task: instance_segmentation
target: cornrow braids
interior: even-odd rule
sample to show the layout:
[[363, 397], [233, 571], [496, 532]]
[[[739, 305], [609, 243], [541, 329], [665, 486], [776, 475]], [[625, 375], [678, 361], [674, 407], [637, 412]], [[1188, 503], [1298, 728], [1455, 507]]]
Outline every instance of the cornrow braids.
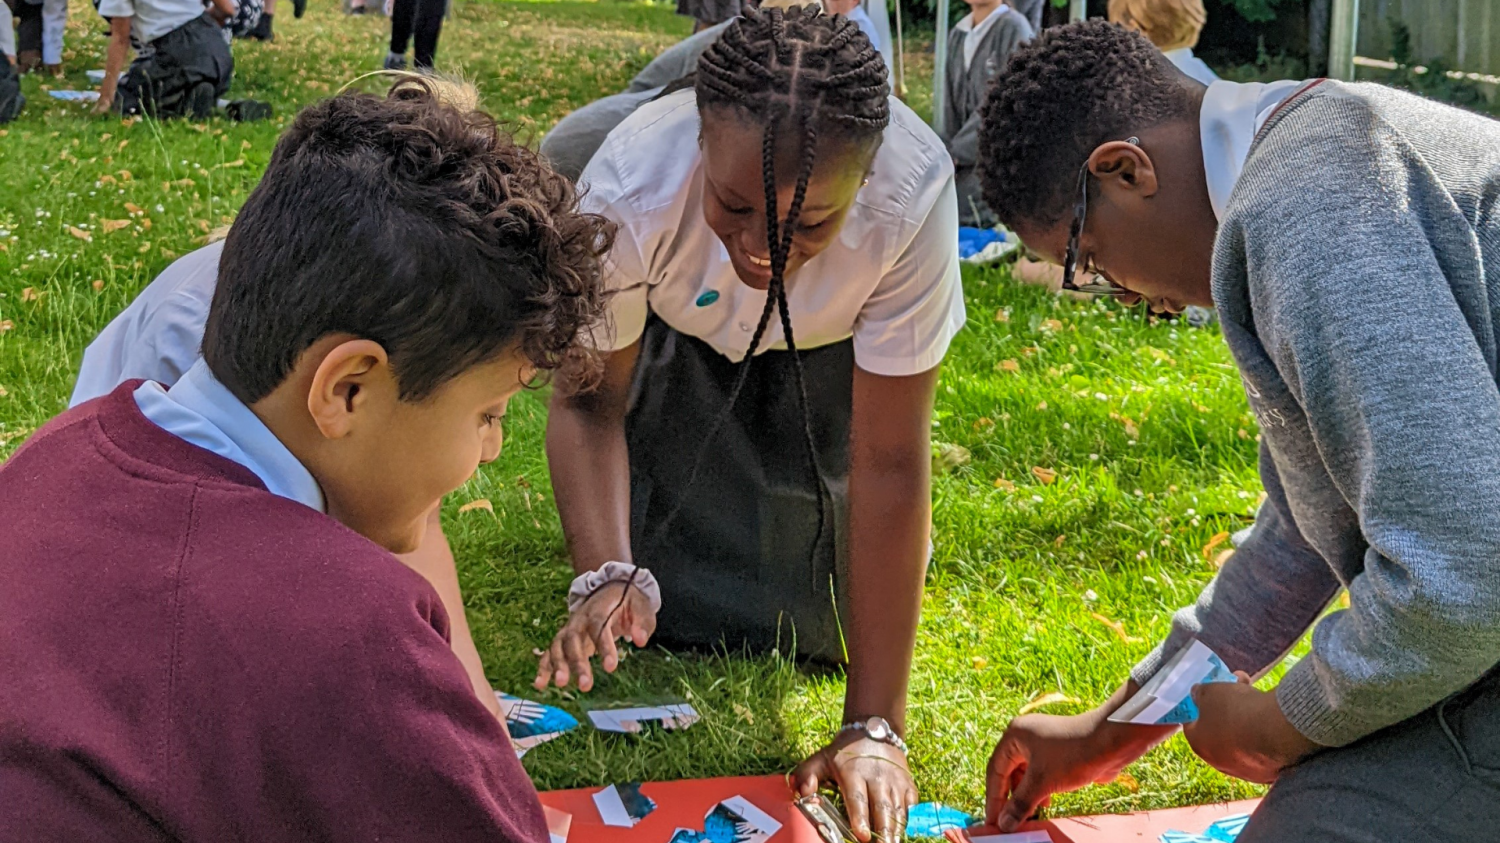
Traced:
[[[675, 505], [659, 523], [647, 547], [659, 545], [680, 512], [716, 436], [729, 417], [748, 379], [749, 370], [775, 311], [779, 315], [788, 351], [792, 354], [799, 402], [803, 417], [804, 445], [816, 486], [817, 528], [813, 549], [815, 554], [826, 524], [824, 486], [819, 469], [801, 357], [795, 343], [784, 278], [793, 238], [814, 167], [819, 137], [831, 137], [857, 149], [876, 146], [890, 122], [889, 87], [885, 62], [856, 24], [842, 15], [824, 15], [816, 4], [803, 7], [750, 9], [731, 23], [717, 41], [704, 52], [692, 77], [700, 114], [716, 109], [731, 109], [738, 117], [763, 126], [762, 164], [771, 273], [766, 303], [727, 399], [704, 436]], [[784, 130], [800, 133], [797, 179], [786, 219], [779, 219], [775, 172], [776, 152]], [[604, 629], [626, 600], [635, 572], [604, 624]]]

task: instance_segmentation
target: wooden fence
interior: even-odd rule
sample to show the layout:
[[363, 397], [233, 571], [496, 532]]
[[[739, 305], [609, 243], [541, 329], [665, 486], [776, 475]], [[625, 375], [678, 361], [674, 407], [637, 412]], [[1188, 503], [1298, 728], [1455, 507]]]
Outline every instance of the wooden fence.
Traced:
[[1388, 60], [1391, 56], [1391, 19], [1401, 20], [1410, 29], [1413, 58], [1420, 64], [1442, 56], [1454, 70], [1500, 77], [1500, 0], [1358, 0], [1358, 56]]

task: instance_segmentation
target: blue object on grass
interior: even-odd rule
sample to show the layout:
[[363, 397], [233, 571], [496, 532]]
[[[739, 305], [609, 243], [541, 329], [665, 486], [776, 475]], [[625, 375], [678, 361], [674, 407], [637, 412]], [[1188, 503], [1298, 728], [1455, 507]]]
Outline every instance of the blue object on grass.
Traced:
[[961, 259], [967, 259], [979, 253], [992, 243], [1006, 240], [1005, 235], [1001, 232], [995, 230], [961, 226], [959, 230], [959, 255]]
[[920, 838], [941, 838], [948, 829], [961, 830], [977, 823], [977, 819], [962, 811], [940, 803], [928, 802], [914, 805], [909, 809], [906, 833], [909, 837]]
[[500, 694], [502, 707], [505, 711], [508, 730], [513, 739], [518, 739], [566, 732], [578, 727], [579, 723], [574, 717], [562, 709], [528, 700], [521, 699], [508, 694]]

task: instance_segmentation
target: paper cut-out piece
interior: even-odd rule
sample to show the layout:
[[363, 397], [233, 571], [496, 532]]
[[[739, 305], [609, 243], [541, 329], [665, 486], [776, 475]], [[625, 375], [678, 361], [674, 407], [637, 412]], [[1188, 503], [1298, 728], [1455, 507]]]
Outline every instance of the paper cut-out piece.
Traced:
[[971, 843], [1054, 843], [1051, 836], [1045, 829], [1004, 834], [977, 836], [968, 838]]
[[657, 808], [656, 803], [640, 792], [640, 783], [630, 783], [618, 785], [612, 785], [594, 794], [593, 798], [604, 825], [629, 828], [633, 827]]
[[629, 706], [614, 708], [596, 708], [588, 711], [589, 718], [594, 727], [602, 731], [636, 734], [641, 732], [644, 724], [656, 723], [668, 730], [684, 729], [697, 722], [700, 717], [692, 705], [685, 702], [672, 702], [658, 705]]
[[91, 81], [97, 83], [102, 83], [106, 75], [106, 71], [103, 69], [87, 70], [86, 72], [87, 78]]
[[98, 100], [100, 96], [99, 91], [59, 90], [49, 90], [48, 94], [53, 98], [60, 100], [72, 102], [93, 102]]
[[578, 721], [571, 715], [561, 709], [496, 691], [496, 697], [505, 720], [510, 737], [519, 757], [531, 749], [552, 740], [578, 727]]
[[1249, 821], [1250, 814], [1237, 814], [1221, 818], [1212, 823], [1201, 833], [1192, 833], [1170, 830], [1160, 836], [1161, 843], [1234, 843]]
[[725, 800], [712, 808], [705, 817], [703, 831], [681, 828], [677, 829], [669, 843], [763, 843], [778, 832], [782, 827], [780, 823], [742, 797], [738, 796]]
[[907, 836], [919, 838], [941, 838], [950, 829], [965, 829], [978, 823], [977, 819], [958, 809], [940, 803], [928, 802], [914, 805], [909, 809], [906, 831]]
[[1136, 694], [1108, 718], [1112, 722], [1148, 725], [1181, 724], [1195, 721], [1198, 717], [1198, 709], [1191, 696], [1192, 688], [1201, 684], [1238, 681], [1235, 675], [1209, 647], [1194, 639], [1156, 672]]
[[550, 843], [567, 843], [573, 815], [547, 806], [542, 807], [549, 831]]

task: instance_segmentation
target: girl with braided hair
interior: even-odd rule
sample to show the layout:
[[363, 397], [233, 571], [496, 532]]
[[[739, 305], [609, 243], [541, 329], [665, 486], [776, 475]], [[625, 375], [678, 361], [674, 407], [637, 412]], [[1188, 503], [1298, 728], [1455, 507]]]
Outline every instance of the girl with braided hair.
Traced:
[[594, 338], [608, 353], [603, 382], [590, 392], [558, 390], [549, 419], [548, 450], [556, 497], [578, 577], [569, 593], [571, 617], [542, 658], [536, 683], [592, 687], [591, 657], [613, 672], [619, 638], [689, 647], [764, 650], [790, 645], [808, 659], [849, 663], [843, 730], [797, 771], [797, 785], [806, 794], [828, 779], [841, 785], [856, 833], [894, 835], [915, 795], [900, 734], [929, 544], [931, 407], [939, 363], [965, 318], [957, 255], [957, 214], [952, 163], [939, 137], [889, 92], [885, 63], [853, 22], [813, 7], [752, 10], [733, 22], [701, 58], [693, 85], [641, 107], [610, 135], [582, 175], [586, 205], [619, 225], [610, 271], [611, 317]]

